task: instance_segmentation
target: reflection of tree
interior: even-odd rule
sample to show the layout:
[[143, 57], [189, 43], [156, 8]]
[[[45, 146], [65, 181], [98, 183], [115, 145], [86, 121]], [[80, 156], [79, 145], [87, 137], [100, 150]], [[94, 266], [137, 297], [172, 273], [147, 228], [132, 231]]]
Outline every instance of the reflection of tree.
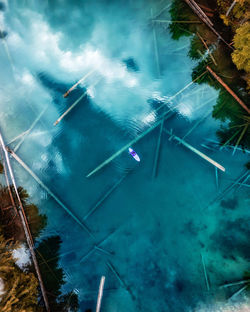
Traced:
[[53, 236], [46, 239], [41, 242], [36, 250], [40, 269], [42, 274], [44, 283], [48, 296], [50, 307], [53, 312], [67, 312], [70, 307], [71, 311], [78, 311], [78, 299], [76, 294], [72, 292], [62, 295], [61, 290], [62, 285], [65, 283], [63, 270], [59, 267], [58, 263], [60, 255], [59, 253], [61, 242], [60, 236]]
[[[40, 312], [44, 310], [38, 303], [39, 296], [38, 287], [38, 281], [35, 275], [33, 267], [27, 268], [27, 272], [24, 272], [17, 267], [12, 256], [12, 250], [18, 246], [18, 243], [13, 243], [13, 240], [17, 242], [24, 239], [23, 230], [18, 215], [14, 214], [11, 200], [7, 187], [0, 185], [0, 233], [3, 229], [4, 236], [0, 234], [0, 277], [4, 283], [4, 293], [0, 299], [0, 312], [22, 311], [31, 312]], [[48, 296], [51, 311], [56, 312], [78, 311], [78, 298], [76, 294], [72, 292], [62, 295], [61, 292], [61, 287], [64, 283], [63, 277], [64, 277], [63, 271], [58, 265], [61, 240], [59, 236], [55, 236], [42, 241], [39, 245], [36, 251], [41, 273]], [[38, 207], [28, 201], [29, 197], [25, 189], [18, 187], [18, 191], [26, 213], [28, 221], [33, 237], [38, 237], [40, 233], [47, 223], [47, 217], [39, 213]], [[13, 195], [14, 201], [17, 203], [15, 195]], [[11, 186], [12, 193], [14, 194], [13, 186]], [[46, 262], [50, 259], [49, 263]]]
[[43, 309], [37, 305], [38, 299], [38, 281], [33, 273], [27, 273], [20, 270], [16, 265], [12, 256], [13, 249], [17, 248], [17, 244], [14, 244], [4, 238], [3, 235], [0, 235], [0, 277], [3, 281], [4, 285], [4, 293], [1, 297], [0, 304], [0, 310], [3, 312], [21, 311], [34, 312], [41, 312]]

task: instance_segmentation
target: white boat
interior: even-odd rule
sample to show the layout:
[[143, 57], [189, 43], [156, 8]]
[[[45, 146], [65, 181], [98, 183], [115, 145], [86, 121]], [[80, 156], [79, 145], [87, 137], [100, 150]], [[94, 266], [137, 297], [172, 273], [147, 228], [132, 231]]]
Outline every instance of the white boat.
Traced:
[[140, 162], [140, 158], [136, 152], [131, 148], [129, 148], [129, 153], [136, 161]]

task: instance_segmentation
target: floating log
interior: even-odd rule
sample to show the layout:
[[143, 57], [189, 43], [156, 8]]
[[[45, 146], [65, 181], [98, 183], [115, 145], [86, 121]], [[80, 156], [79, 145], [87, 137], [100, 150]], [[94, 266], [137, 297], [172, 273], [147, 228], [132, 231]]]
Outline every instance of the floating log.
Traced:
[[207, 288], [208, 291], [210, 291], [210, 287], [208, 279], [206, 267], [204, 259], [203, 254], [201, 254], [202, 263], [204, 275]]
[[231, 49], [233, 49], [233, 47], [228, 44], [221, 35], [217, 32], [213, 26], [213, 24], [206, 14], [203, 11], [197, 4], [194, 0], [185, 0], [185, 1], [190, 7], [207, 26], [211, 29], [218, 38], [222, 41]]
[[[118, 151], [112, 155], [106, 160], [88, 174], [87, 175], [86, 177], [88, 178], [101, 169], [108, 164], [117, 157], [131, 146], [141, 139], [146, 135], [149, 133], [159, 125], [162, 121], [162, 119], [161, 119], [152, 126], [143, 132], [134, 139], [128, 143]], [[166, 119], [168, 117], [166, 116], [169, 111], [168, 112], [164, 113], [162, 117], [162, 118]]]
[[104, 285], [105, 281], [105, 276], [102, 276], [101, 279], [99, 287], [97, 302], [96, 308], [96, 312], [99, 312], [101, 307], [101, 302], [103, 294]]
[[[153, 26], [153, 34], [154, 48], [156, 63], [157, 73], [159, 79], [160, 76], [160, 70], [159, 59], [158, 48], [157, 44], [156, 31], [154, 25]], [[153, 11], [151, 7], [151, 16], [153, 19]]]
[[83, 220], [85, 220], [98, 209], [98, 208], [111, 194], [122, 182], [127, 176], [129, 172], [128, 172], [120, 178], [104, 195], [102, 197], [94, 206], [94, 207], [90, 209], [84, 217]]
[[80, 220], [75, 214], [68, 209], [54, 193], [46, 186], [32, 170], [21, 160], [19, 156], [16, 155], [13, 151], [8, 148], [9, 153], [10, 153], [23, 168], [36, 180], [39, 185], [43, 187], [50, 196], [67, 212], [68, 216], [69, 215], [81, 226], [91, 238], [94, 238], [93, 234], [91, 232], [85, 223]]
[[22, 133], [15, 137], [6, 144], [9, 145], [14, 142], [20, 138], [28, 132], [28, 130], [27, 130], [23, 132]]
[[[207, 73], [207, 70], [205, 71], [200, 75], [185, 86], [172, 96], [169, 99], [169, 101], [173, 100], [173, 99], [185, 90], [199, 79]], [[156, 109], [155, 110], [156, 113], [158, 111], [165, 106], [167, 105], [165, 103], [161, 105]], [[172, 111], [180, 105], [180, 103], [179, 103], [174, 106], [175, 107], [170, 108], [168, 112], [172, 110]]]
[[222, 79], [208, 66], [206, 66], [207, 69], [218, 82], [230, 93], [241, 106], [244, 110], [246, 110], [249, 115], [250, 111], [249, 109], [241, 99], [236, 95]]
[[250, 279], [246, 280], [244, 280], [236, 282], [230, 283], [225, 284], [220, 286], [219, 288], [225, 288], [233, 286], [241, 285], [243, 284], [250, 283]]
[[80, 84], [90, 76], [95, 70], [92, 70], [89, 72], [84, 76], [76, 83], [65, 93], [64, 93], [63, 97], [66, 98], [69, 94], [71, 92]]
[[34, 249], [33, 239], [31, 234], [27, 220], [25, 213], [20, 196], [19, 195], [13, 172], [8, 155], [8, 153], [3, 140], [1, 133], [0, 134], [0, 143], [2, 147], [5, 157], [9, 172], [12, 182], [17, 198], [19, 205], [19, 209], [18, 211], [20, 216], [26, 239], [31, 255], [36, 273], [39, 283], [43, 299], [45, 304], [45, 308], [47, 312], [50, 312], [50, 309], [48, 299], [44, 285], [37, 260]]
[[29, 129], [27, 131], [23, 132], [23, 135], [20, 141], [19, 142], [15, 147], [13, 151], [16, 152], [24, 141], [27, 135], [28, 134], [30, 133], [45, 112], [47, 110], [48, 106], [47, 107], [46, 106], [34, 121], [31, 125]]
[[70, 107], [54, 122], [54, 126], [56, 126], [70, 111], [87, 95], [87, 91], [85, 91]]
[[159, 153], [161, 144], [162, 133], [164, 125], [164, 120], [162, 120], [160, 127], [159, 135], [158, 137], [156, 149], [154, 161], [152, 176], [154, 178], [156, 177], [158, 164], [159, 157]]
[[[88, 91], [89, 90], [86, 90], [70, 107], [54, 122], [54, 126], [56, 126], [70, 111], [87, 95]], [[93, 87], [98, 83], [100, 79], [99, 79], [91, 86]]]
[[194, 24], [193, 23], [201, 24], [201, 22], [196, 20], [186, 21], [185, 20], [181, 21], [182, 20], [178, 21], [164, 20], [160, 20], [154, 19], [153, 22], [164, 23], [183, 23], [185, 24], [190, 23]]
[[214, 64], [217, 66], [216, 60], [214, 58], [211, 51], [210, 50], [206, 42], [198, 32], [196, 33], [199, 38], [200, 39], [207, 50]]
[[175, 135], [174, 135], [168, 130], [164, 129], [165, 132], [170, 135], [170, 137], [175, 139], [177, 141], [182, 144], [189, 149], [204, 159], [209, 162], [216, 167], [222, 171], [225, 172], [225, 168], [215, 161], [211, 159], [211, 158], [207, 156], [203, 153], [199, 151], [188, 143], [184, 141], [184, 140], [180, 138]]

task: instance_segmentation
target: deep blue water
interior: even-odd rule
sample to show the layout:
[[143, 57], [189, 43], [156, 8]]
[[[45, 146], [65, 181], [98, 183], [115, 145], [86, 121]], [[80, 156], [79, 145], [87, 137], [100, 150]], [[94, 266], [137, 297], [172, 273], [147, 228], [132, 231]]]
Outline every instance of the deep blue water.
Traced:
[[[226, 281], [238, 280], [248, 268], [249, 250], [249, 196], [247, 187], [236, 187], [220, 200], [213, 202], [231, 183], [246, 171], [244, 167], [249, 154], [238, 151], [233, 155], [230, 149], [207, 149], [200, 144], [207, 144], [209, 140], [217, 140], [216, 131], [221, 125], [210, 116], [204, 118], [216, 102], [217, 92], [208, 86], [193, 84], [174, 97], [177, 92], [191, 82], [191, 72], [196, 63], [188, 58], [189, 38], [173, 41], [166, 25], [152, 25], [150, 18], [166, 7], [160, 16], [166, 20], [170, 19], [168, 11], [171, 1], [75, 1], [44, 1], [39, 4], [31, 1], [6, 1], [6, 9], [0, 12], [0, 29], [7, 32], [6, 40], [1, 40], [0, 59], [1, 72], [0, 77], [0, 125], [7, 143], [31, 126], [42, 111], [42, 116], [26, 136], [16, 153], [29, 167], [76, 216], [87, 225], [94, 237], [83, 230], [13, 158], [12, 161], [18, 183], [27, 189], [32, 199], [48, 217], [48, 224], [40, 239], [58, 233], [62, 239], [60, 264], [66, 273], [64, 291], [75, 290], [79, 295], [80, 311], [95, 307], [99, 282], [102, 275], [106, 275], [106, 281], [101, 311], [241, 311], [235, 302], [223, 303], [230, 294], [220, 291], [218, 286]], [[140, 156], [141, 162], [137, 163], [126, 151], [94, 175], [86, 179], [88, 173], [138, 135], [154, 124], [167, 108], [176, 106], [175, 114], [165, 122], [165, 127], [182, 138], [197, 121], [203, 121], [186, 137], [186, 141], [225, 167], [226, 173], [219, 172], [217, 189], [214, 167], [183, 146], [178, 144], [163, 132], [156, 178], [151, 177], [159, 132], [159, 126], [132, 146]], [[87, 94], [57, 126], [52, 125], [86, 90]], [[118, 181], [122, 181], [89, 217], [85, 218], [88, 212]], [[75, 83], [90, 71], [90, 75], [65, 100], [62, 95]], [[211, 290], [207, 291], [200, 254], [205, 259]], [[110, 263], [121, 277], [122, 283], [110, 268]], [[17, 140], [9, 145], [13, 149], [18, 144]], [[239, 296], [236, 301], [243, 302], [243, 297]], [[164, 109], [156, 111], [165, 102]]]

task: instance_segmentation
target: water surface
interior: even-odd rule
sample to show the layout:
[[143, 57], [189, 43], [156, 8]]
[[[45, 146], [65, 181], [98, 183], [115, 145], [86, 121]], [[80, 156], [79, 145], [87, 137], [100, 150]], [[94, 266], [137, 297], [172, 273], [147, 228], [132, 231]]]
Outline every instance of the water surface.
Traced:
[[[247, 154], [217, 149], [209, 150], [201, 146], [209, 140], [217, 140], [216, 135], [219, 125], [208, 113], [216, 102], [217, 92], [208, 86], [192, 84], [173, 98], [176, 93], [191, 82], [191, 72], [196, 63], [188, 58], [189, 38], [173, 41], [166, 25], [152, 24], [151, 18], [162, 12], [160, 17], [170, 21], [168, 10], [172, 1], [79, 1], [57, 0], [37, 4], [33, 1], [9, 1], [0, 13], [0, 28], [8, 33], [1, 43], [0, 56], [1, 73], [0, 100], [1, 109], [0, 120], [6, 143], [31, 127], [36, 118], [41, 115], [16, 152], [29, 167], [80, 220], [84, 220], [93, 234], [94, 238], [81, 228], [13, 158], [12, 162], [18, 182], [28, 190], [32, 199], [48, 217], [48, 225], [40, 239], [58, 233], [62, 239], [60, 264], [66, 273], [64, 291], [75, 289], [79, 296], [81, 310], [94, 309], [101, 275], [106, 275], [106, 281], [101, 311], [177, 311], [204, 310], [229, 295], [218, 290], [218, 285], [227, 281], [240, 279], [247, 266], [249, 251], [247, 244], [249, 212], [249, 199], [246, 187], [237, 187], [220, 200], [213, 202], [220, 193], [245, 171], [244, 165], [247, 161]], [[165, 127], [182, 138], [197, 121], [202, 121], [186, 138], [188, 142], [224, 166], [227, 172], [218, 172], [218, 188], [215, 177], [215, 168], [183, 146], [178, 144], [163, 132], [156, 178], [152, 175], [159, 131], [158, 127], [132, 146], [141, 157], [141, 163], [136, 163], [126, 151], [89, 179], [85, 176], [102, 162], [156, 122], [166, 110], [176, 106], [175, 114], [165, 122]], [[86, 90], [87, 94], [57, 126], [52, 125]], [[75, 83], [90, 71], [92, 73], [65, 100], [62, 95]], [[88, 212], [119, 181], [119, 185], [87, 219]], [[211, 290], [208, 292], [204, 276], [201, 255], [206, 263]], [[120, 277], [120, 281], [110, 268], [114, 268]], [[9, 145], [13, 148], [18, 144], [17, 140]], [[165, 103], [163, 109], [157, 111], [157, 107]]]

